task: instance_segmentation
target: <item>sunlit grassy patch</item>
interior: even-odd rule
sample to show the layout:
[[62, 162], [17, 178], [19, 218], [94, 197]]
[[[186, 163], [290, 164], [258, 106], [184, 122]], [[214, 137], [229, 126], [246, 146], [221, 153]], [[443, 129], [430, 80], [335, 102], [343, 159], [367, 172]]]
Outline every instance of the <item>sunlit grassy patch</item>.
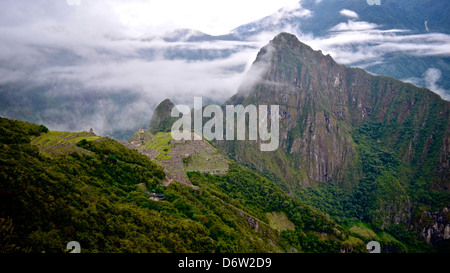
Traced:
[[86, 153], [86, 151], [81, 151], [84, 149], [78, 148], [75, 144], [84, 139], [87, 141], [94, 141], [102, 138], [101, 136], [97, 136], [87, 132], [69, 132], [53, 131], [49, 131], [46, 133], [42, 133], [38, 136], [31, 139], [31, 143], [39, 148], [42, 154], [52, 157], [57, 156], [63, 154], [69, 154], [73, 152], [77, 152]]
[[274, 212], [270, 213], [266, 213], [269, 223], [269, 224], [271, 228], [279, 231], [288, 230], [295, 230], [295, 226], [287, 217], [285, 213], [281, 212]]
[[362, 239], [369, 240], [374, 239], [378, 239], [378, 237], [375, 232], [364, 224], [362, 223], [357, 223], [348, 230], [356, 236], [361, 238]]

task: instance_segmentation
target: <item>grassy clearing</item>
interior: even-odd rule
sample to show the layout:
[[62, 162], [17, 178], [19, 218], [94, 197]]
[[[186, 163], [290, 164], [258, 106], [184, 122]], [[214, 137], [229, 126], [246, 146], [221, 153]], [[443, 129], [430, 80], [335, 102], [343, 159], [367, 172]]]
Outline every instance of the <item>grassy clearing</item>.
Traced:
[[348, 244], [354, 246], [361, 246], [359, 247], [364, 248], [366, 244], [364, 241], [359, 238], [351, 236], [348, 236], [347, 240], [344, 241], [345, 244]]
[[281, 212], [273, 212], [271, 213], [266, 213], [267, 219], [268, 217], [269, 224], [272, 229], [280, 231], [289, 230], [295, 230], [295, 226], [287, 217], [285, 213]]
[[31, 138], [31, 143], [39, 148], [42, 154], [50, 157], [54, 157], [59, 155], [68, 154], [75, 152], [81, 153], [85, 154], [89, 152], [76, 146], [76, 143], [84, 139], [88, 141], [92, 141], [97, 140], [102, 138], [101, 136], [97, 136], [91, 133], [85, 132], [67, 132], [53, 131], [49, 131], [46, 133], [41, 133], [39, 136]]
[[31, 139], [31, 143], [32, 143], [42, 149], [47, 147], [51, 145], [51, 146], [63, 144], [75, 144], [83, 139], [90, 141], [97, 140], [103, 137], [92, 135], [91, 133], [83, 132], [79, 133], [54, 131], [50, 131], [47, 133], [43, 133], [39, 136]]
[[364, 240], [375, 240], [379, 239], [379, 238], [375, 232], [364, 224], [364, 223], [359, 222], [361, 223], [357, 223], [350, 228], [349, 231], [356, 236]]

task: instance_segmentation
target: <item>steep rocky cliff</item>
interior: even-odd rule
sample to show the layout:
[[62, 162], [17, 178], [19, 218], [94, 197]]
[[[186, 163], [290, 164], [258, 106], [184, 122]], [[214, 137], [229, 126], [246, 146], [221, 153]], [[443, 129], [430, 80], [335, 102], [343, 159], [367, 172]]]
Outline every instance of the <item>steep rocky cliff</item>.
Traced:
[[423, 227], [422, 231], [422, 235], [426, 238], [427, 242], [433, 242], [437, 241], [450, 239], [450, 207], [445, 207], [440, 211], [434, 212], [430, 212], [426, 211], [421, 213], [419, 217], [419, 224], [422, 224]]
[[[440, 156], [440, 162], [436, 164], [434, 172], [441, 178], [434, 181], [441, 182], [440, 187], [449, 188], [444, 178], [448, 178], [448, 162], [449, 158], [448, 133], [449, 103], [441, 99], [433, 92], [387, 77], [371, 75], [360, 69], [350, 68], [337, 64], [330, 56], [314, 50], [302, 43], [293, 35], [282, 33], [274, 38], [268, 45], [261, 49], [246, 82], [226, 104], [279, 104], [280, 108], [282, 149], [286, 155], [295, 159], [294, 167], [305, 172], [309, 180], [320, 181], [343, 181], [345, 176], [344, 170], [357, 159], [357, 149], [351, 134], [360, 125], [366, 123], [382, 123], [382, 127], [389, 128], [390, 138], [386, 146], [391, 147], [399, 145], [399, 156], [407, 161], [422, 164], [427, 160], [426, 154], [432, 146], [437, 146]], [[394, 127], [410, 129], [407, 136]], [[426, 140], [420, 143], [419, 138]]]
[[358, 205], [360, 210], [367, 210], [360, 215], [370, 215], [367, 219], [382, 228], [401, 223], [412, 223], [418, 203], [423, 204], [432, 210], [449, 204], [450, 174], [449, 168], [450, 104], [431, 91], [389, 77], [372, 75], [361, 69], [350, 68], [337, 64], [329, 55], [325, 55], [300, 42], [293, 34], [281, 33], [261, 49], [246, 79], [235, 95], [224, 104], [280, 105], [280, 148], [273, 152], [259, 152], [257, 141], [228, 141], [216, 142], [218, 147], [233, 157], [276, 181], [285, 189], [294, 194], [309, 186], [316, 186], [325, 183], [338, 186], [348, 194], [355, 194], [365, 202]]

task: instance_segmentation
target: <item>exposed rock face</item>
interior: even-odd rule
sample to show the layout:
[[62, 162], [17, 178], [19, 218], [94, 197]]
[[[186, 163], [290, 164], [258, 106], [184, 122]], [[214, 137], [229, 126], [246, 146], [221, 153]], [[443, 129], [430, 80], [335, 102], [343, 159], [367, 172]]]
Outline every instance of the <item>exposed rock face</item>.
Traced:
[[[299, 41], [293, 34], [281, 33], [259, 52], [247, 80], [226, 104], [280, 104], [280, 140], [282, 152], [275, 156], [281, 161], [285, 161], [287, 155], [291, 158], [290, 162], [293, 171], [278, 172], [272, 169], [268, 169], [288, 180], [292, 180], [299, 169], [306, 174], [309, 181], [329, 181], [342, 182], [345, 177], [345, 170], [355, 165], [357, 158], [356, 146], [351, 134], [359, 125], [368, 122], [379, 122], [389, 126], [406, 126], [417, 135], [409, 135], [412, 149], [403, 144], [398, 148], [400, 155], [408, 160], [423, 163], [428, 159], [424, 157], [432, 145], [439, 146], [441, 157], [440, 163], [435, 165], [439, 175], [434, 180], [441, 183], [441, 187], [448, 188], [449, 182], [442, 181], [449, 176], [449, 151], [448, 146], [449, 131], [442, 128], [426, 132], [422, 128], [427, 125], [427, 120], [431, 118], [444, 119], [442, 123], [448, 126], [450, 105], [433, 92], [387, 77], [371, 75], [360, 69], [350, 68], [337, 64], [330, 56], [314, 50]], [[237, 158], [263, 171], [263, 167], [243, 154], [235, 147], [230, 149], [230, 145], [221, 143], [226, 151], [234, 150]], [[392, 142], [388, 144], [394, 147], [403, 136], [393, 130]], [[419, 138], [427, 138], [426, 143], [419, 143]], [[440, 111], [430, 111], [437, 106]], [[358, 177], [344, 179], [358, 180]], [[260, 153], [264, 157], [268, 154]]]
[[168, 122], [171, 118], [171, 113], [172, 109], [175, 105], [168, 99], [162, 101], [156, 108], [153, 114], [148, 128], [150, 132], [159, 131], [166, 131], [170, 130], [172, 123]]
[[243, 217], [252, 228], [253, 229], [257, 231], [260, 231], [259, 221], [253, 217], [239, 210], [235, 209], [238, 214]]
[[379, 227], [383, 229], [391, 225], [397, 225], [401, 223], [410, 223], [412, 219], [412, 215], [413, 211], [412, 204], [408, 198], [400, 198], [396, 200], [388, 200], [380, 209], [376, 211], [377, 217], [381, 223]]
[[[236, 159], [275, 179], [288, 192], [294, 192], [300, 188], [322, 182], [334, 183], [352, 192], [363, 180], [370, 179], [378, 189], [374, 191], [374, 206], [366, 209], [374, 215], [373, 222], [382, 223], [380, 228], [401, 223], [413, 224], [413, 216], [420, 198], [417, 191], [427, 195], [429, 191], [448, 192], [450, 187], [450, 104], [431, 91], [389, 77], [372, 75], [361, 69], [350, 68], [337, 64], [329, 55], [325, 55], [300, 42], [293, 34], [281, 33], [261, 49], [243, 84], [235, 95], [224, 104], [280, 105], [280, 148], [273, 152], [259, 152], [257, 141], [217, 141], [217, 146]], [[445, 238], [447, 226], [438, 224], [435, 229], [433, 224], [424, 231], [424, 236], [431, 232], [430, 238]]]
[[[414, 226], [414, 216], [419, 198], [410, 194], [419, 191], [425, 193], [431, 190], [445, 192], [450, 191], [450, 104], [431, 91], [387, 77], [370, 75], [361, 69], [350, 68], [337, 64], [329, 55], [325, 55], [300, 42], [293, 34], [281, 33], [260, 51], [246, 79], [235, 95], [224, 104], [280, 105], [280, 148], [273, 152], [261, 152], [256, 141], [216, 141], [217, 147], [240, 161], [270, 176], [289, 192], [294, 192], [300, 188], [322, 182], [333, 183], [351, 191], [367, 178], [378, 187], [370, 198], [375, 200], [370, 209], [373, 222], [382, 228], [403, 223]], [[156, 108], [149, 127], [151, 131], [169, 131], [174, 120], [169, 116], [174, 105], [170, 100], [165, 100]], [[430, 242], [448, 238], [449, 227], [437, 217], [433, 224], [422, 225], [421, 233]]]
[[[247, 81], [254, 84], [244, 84], [235, 96], [230, 99], [226, 104], [275, 104], [280, 105], [280, 122], [281, 126], [280, 139], [281, 147], [286, 154], [295, 159], [291, 163], [293, 169], [301, 169], [307, 173], [307, 180], [323, 181], [342, 180], [343, 174], [340, 170], [346, 167], [354, 155], [355, 148], [349, 135], [349, 129], [338, 120], [353, 120], [347, 106], [349, 97], [343, 90], [347, 90], [347, 71], [345, 67], [337, 64], [329, 55], [325, 56], [319, 51], [314, 51], [308, 46], [298, 41], [296, 37], [285, 32], [276, 37], [260, 51], [249, 74], [251, 78]], [[289, 170], [284, 178], [290, 178]]]
[[420, 217], [420, 221], [419, 225], [422, 225], [423, 227], [421, 231], [422, 236], [430, 243], [434, 243], [438, 241], [450, 239], [450, 207], [445, 207], [440, 211], [436, 212], [432, 212], [424, 211]]

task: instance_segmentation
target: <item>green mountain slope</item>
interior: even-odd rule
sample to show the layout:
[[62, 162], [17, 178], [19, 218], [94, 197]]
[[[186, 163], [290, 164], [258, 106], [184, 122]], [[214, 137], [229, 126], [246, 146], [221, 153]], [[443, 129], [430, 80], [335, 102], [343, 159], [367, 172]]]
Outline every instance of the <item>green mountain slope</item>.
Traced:
[[257, 141], [217, 141], [215, 145], [232, 157], [276, 182], [280, 187], [339, 221], [365, 221], [379, 231], [393, 230], [400, 235], [409, 232], [418, 235], [411, 241], [425, 239], [431, 243], [439, 244], [448, 242], [450, 226], [447, 212], [450, 208], [450, 171], [449, 166], [450, 104], [431, 91], [387, 77], [370, 75], [363, 70], [337, 64], [329, 55], [325, 56], [299, 41], [293, 34], [281, 33], [259, 52], [247, 79], [237, 92], [226, 104], [280, 105], [280, 148], [273, 152], [260, 152]]
[[[38, 126], [30, 123], [0, 118], [0, 196], [0, 252], [64, 252], [68, 241], [79, 241], [82, 252], [284, 252], [289, 251], [312, 252], [365, 252], [365, 243], [348, 232], [324, 215], [293, 199], [268, 180], [237, 164], [230, 164], [227, 174], [215, 175], [190, 172], [188, 177], [196, 187], [187, 187], [175, 182], [165, 187], [158, 186], [165, 177], [163, 170], [146, 156], [111, 139], [87, 136], [76, 143], [71, 142], [71, 138], [63, 138], [71, 133], [50, 132], [43, 126]], [[45, 149], [51, 145], [55, 148], [73, 146], [70, 153], [46, 153]], [[155, 201], [150, 198], [152, 189], [164, 197], [162, 201]], [[44, 139], [54, 138], [60, 136], [53, 144], [43, 145]]]

